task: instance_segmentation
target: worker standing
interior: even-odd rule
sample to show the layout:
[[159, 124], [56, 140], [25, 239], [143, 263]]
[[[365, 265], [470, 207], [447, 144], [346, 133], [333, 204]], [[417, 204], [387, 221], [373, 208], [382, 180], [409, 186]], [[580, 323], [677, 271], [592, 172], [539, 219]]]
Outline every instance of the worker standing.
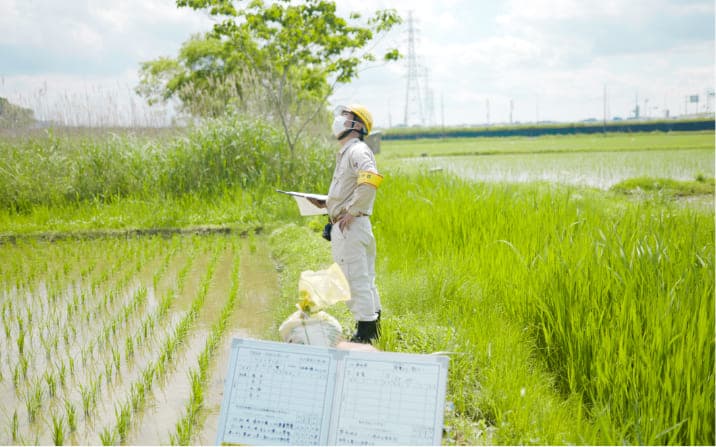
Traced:
[[332, 131], [339, 143], [341, 149], [337, 152], [335, 170], [326, 201], [312, 200], [314, 205], [327, 208], [331, 225], [329, 231], [333, 259], [341, 268], [350, 286], [351, 299], [347, 304], [356, 321], [356, 331], [350, 341], [369, 344], [378, 339], [380, 332], [379, 324], [381, 311], [380, 299], [375, 281], [375, 269], [376, 245], [370, 221], [377, 189], [383, 178], [378, 172], [373, 152], [363, 140], [371, 131], [373, 123], [372, 117], [368, 109], [361, 105], [355, 104], [336, 108]]

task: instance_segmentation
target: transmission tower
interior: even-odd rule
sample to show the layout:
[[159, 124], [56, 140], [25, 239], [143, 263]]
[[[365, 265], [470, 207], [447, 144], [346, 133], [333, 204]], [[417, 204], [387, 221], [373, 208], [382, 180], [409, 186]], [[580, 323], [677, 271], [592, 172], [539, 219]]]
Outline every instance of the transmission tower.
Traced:
[[409, 10], [407, 19], [408, 33], [407, 75], [404, 121], [405, 126], [410, 126], [410, 118], [417, 115], [419, 123], [424, 124], [423, 104], [421, 98], [419, 81], [420, 75], [415, 46], [416, 31], [412, 14]]
[[422, 122], [423, 125], [434, 125], [435, 121], [434, 116], [434, 93], [431, 87], [430, 78], [430, 71], [427, 66], [423, 66], [423, 75], [424, 79], [423, 83], [424, 91], [424, 112]]

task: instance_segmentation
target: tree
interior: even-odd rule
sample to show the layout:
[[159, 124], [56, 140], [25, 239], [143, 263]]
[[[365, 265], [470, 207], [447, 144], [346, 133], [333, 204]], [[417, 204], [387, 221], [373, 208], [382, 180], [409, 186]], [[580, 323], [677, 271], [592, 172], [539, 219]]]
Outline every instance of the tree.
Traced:
[[[228, 0], [177, 0], [177, 6], [204, 10], [218, 19], [211, 31], [199, 36], [194, 36], [183, 45], [176, 59], [162, 58], [141, 64], [139, 92], [152, 101], [179, 98], [185, 110], [198, 115], [215, 115], [221, 113], [230, 102], [238, 107], [274, 119], [283, 127], [290, 151], [294, 155], [296, 144], [308, 124], [320, 114], [337, 83], [347, 83], [356, 78], [363, 63], [376, 60], [376, 56], [363, 48], [402, 21], [395, 10], [380, 10], [365, 21], [359, 13], [351, 13], [348, 19], [338, 16], [334, 1], [310, 0], [299, 2], [287, 0], [236, 2]], [[383, 56], [384, 61], [396, 60], [401, 56], [396, 49], [388, 49]]]
[[6, 98], [0, 97], [0, 128], [19, 128], [31, 126], [35, 123], [33, 111], [30, 109], [15, 105], [9, 102]]

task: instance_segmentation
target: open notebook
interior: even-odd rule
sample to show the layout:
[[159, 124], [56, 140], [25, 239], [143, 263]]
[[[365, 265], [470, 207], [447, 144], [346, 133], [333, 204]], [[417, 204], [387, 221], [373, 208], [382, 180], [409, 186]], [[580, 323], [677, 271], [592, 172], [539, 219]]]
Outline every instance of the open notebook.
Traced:
[[445, 356], [339, 350], [330, 348], [236, 338], [233, 342], [216, 440], [216, 444], [279, 445], [436, 445], [441, 444], [448, 362]]

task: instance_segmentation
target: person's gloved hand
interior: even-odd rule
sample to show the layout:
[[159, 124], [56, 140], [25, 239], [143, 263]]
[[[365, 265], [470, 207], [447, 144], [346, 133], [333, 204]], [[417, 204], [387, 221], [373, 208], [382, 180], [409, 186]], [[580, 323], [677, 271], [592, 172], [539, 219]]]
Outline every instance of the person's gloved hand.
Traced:
[[348, 229], [355, 219], [355, 218], [356, 217], [349, 213], [344, 213], [337, 222], [339, 226], [339, 229], [343, 232]]

